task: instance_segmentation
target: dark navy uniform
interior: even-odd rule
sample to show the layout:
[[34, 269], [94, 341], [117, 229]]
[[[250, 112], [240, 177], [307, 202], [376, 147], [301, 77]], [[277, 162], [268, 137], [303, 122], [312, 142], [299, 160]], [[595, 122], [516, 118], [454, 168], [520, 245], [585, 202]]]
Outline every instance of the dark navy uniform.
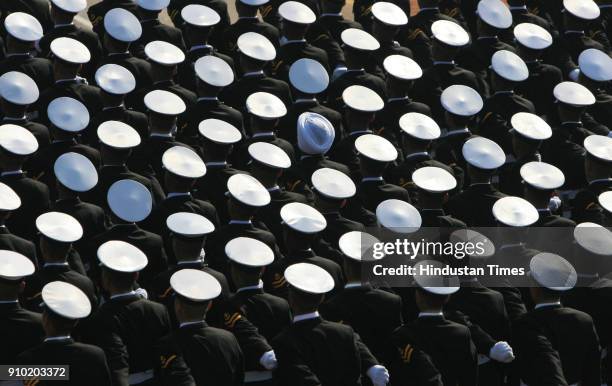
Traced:
[[[174, 25], [178, 28], [183, 28], [184, 24], [181, 14], [181, 10], [186, 6], [190, 4], [200, 4], [210, 7], [218, 13], [221, 19], [219, 23], [214, 28], [211, 37], [212, 44], [221, 47], [226, 38], [227, 38], [225, 34], [230, 23], [230, 19], [226, 2], [222, 0], [199, 0], [195, 1], [191, 0], [175, 0], [170, 3], [167, 8], [168, 13]], [[188, 42], [191, 44], [197, 44], [200, 42]]]
[[462, 192], [452, 197], [447, 204], [447, 209], [450, 214], [463, 221], [469, 226], [490, 227], [495, 226], [496, 222], [493, 216], [492, 211], [493, 204], [500, 198], [507, 196], [499, 191], [491, 184], [473, 184]]
[[[353, 4], [353, 13], [355, 21], [359, 22], [365, 29], [369, 31], [372, 25], [372, 16], [371, 9], [372, 5], [379, 0], [356, 0]], [[404, 0], [392, 0], [390, 2], [398, 6], [403, 10], [406, 15], [411, 15], [410, 6], [410, 1]]]
[[147, 108], [144, 103], [144, 98], [150, 91], [161, 90], [170, 92], [180, 97], [188, 108], [196, 103], [197, 97], [194, 92], [187, 89], [173, 80], [164, 80], [166, 81], [155, 82], [147, 88], [137, 89], [129, 96], [128, 104], [136, 110], [144, 113], [147, 112]]
[[514, 347], [518, 355], [522, 379], [528, 384], [540, 384], [534, 379], [539, 379], [541, 370], [528, 360], [530, 356], [540, 354], [532, 342], [525, 330], [536, 329], [539, 333], [547, 338], [560, 357], [565, 379], [568, 384], [579, 383], [583, 385], [601, 385], [599, 341], [593, 325], [593, 320], [588, 314], [556, 304], [543, 306], [526, 314], [514, 323]]
[[126, 9], [135, 15], [137, 15], [137, 6], [132, 0], [104, 0], [92, 5], [88, 8], [87, 13], [90, 22], [91, 22], [94, 32], [98, 34], [99, 38], [102, 39], [105, 33], [104, 21], [104, 17], [109, 10], [116, 8]]
[[43, 28], [43, 31], [48, 31], [53, 25], [49, 8], [49, 4], [47, 0], [16, 0], [14, 1], [6, 2], [1, 5], [0, 8], [2, 26], [4, 26], [4, 19], [8, 14], [16, 12], [23, 12], [34, 16], [41, 24]]
[[327, 72], [330, 73], [330, 67], [327, 53], [322, 49], [314, 46], [305, 40], [292, 40], [284, 43], [281, 40], [281, 45], [277, 53], [276, 59], [273, 63], [273, 72], [277, 78], [287, 81], [288, 79], [289, 69], [294, 62], [300, 59], [305, 58], [313, 59], [323, 65]]
[[34, 243], [26, 239], [20, 237], [16, 235], [12, 234], [6, 226], [0, 226], [0, 250], [8, 250], [17, 252], [23, 255], [32, 261], [35, 267], [38, 267], [38, 263], [37, 256], [36, 247]]
[[591, 181], [586, 187], [578, 191], [572, 202], [572, 218], [576, 223], [587, 222], [595, 222], [599, 224], [604, 224], [604, 215], [601, 208], [598, 203], [598, 198], [600, 194], [606, 191], [612, 190], [612, 178]]
[[325, 319], [350, 325], [361, 338], [366, 346], [371, 350], [373, 355], [383, 363], [387, 363], [393, 355], [393, 349], [390, 345], [390, 339], [394, 330], [403, 324], [402, 315], [402, 302], [399, 296], [373, 287], [369, 284], [359, 284], [352, 286], [348, 285], [320, 307], [320, 311]]
[[[191, 377], [197, 385], [204, 385], [208, 384], [234, 386], [243, 385], [244, 375], [244, 357], [237, 340], [231, 332], [210, 326], [204, 321], [185, 324], [169, 334], [161, 338], [156, 345], [156, 351], [159, 359], [156, 366], [157, 378], [163, 385], [191, 385]], [[189, 368], [191, 376], [184, 369], [184, 364]]]
[[521, 83], [517, 84], [516, 91], [518, 94], [523, 96], [534, 104], [538, 115], [543, 115], [549, 113], [554, 106], [555, 100], [553, 94], [553, 88], [563, 80], [563, 75], [560, 69], [554, 65], [537, 60], [526, 62], [529, 71], [529, 75], [528, 79]]
[[38, 117], [36, 121], [49, 126], [49, 121], [47, 115], [47, 106], [55, 99], [61, 97], [70, 97], [79, 101], [85, 105], [91, 117], [97, 114], [103, 107], [101, 99], [100, 90], [96, 87], [89, 85], [81, 78], [74, 78], [76, 79], [59, 80], [51, 87], [41, 91], [40, 96], [34, 107]]
[[89, 125], [82, 134], [81, 134], [85, 143], [97, 148], [99, 144], [99, 141], [97, 135], [97, 128], [104, 122], [113, 120], [125, 123], [137, 131], [141, 138], [146, 138], [148, 135], [148, 118], [144, 113], [126, 108], [123, 104], [119, 106], [105, 107], [90, 119]]
[[186, 47], [181, 30], [173, 26], [164, 24], [163, 25], [159, 19], [155, 19], [151, 20], [141, 20], [142, 30], [142, 34], [139, 40], [133, 43], [131, 47], [131, 51], [135, 56], [145, 58], [146, 56], [143, 48], [149, 43], [153, 41], [164, 41], [172, 44], [184, 52], [186, 51]]
[[409, 96], [404, 97], [388, 99], [383, 110], [376, 115], [376, 119], [374, 125], [379, 135], [383, 136], [397, 147], [399, 147], [400, 135], [402, 131], [399, 126], [399, 119], [405, 114], [413, 112], [431, 116], [431, 111], [429, 107], [423, 103], [412, 100]]
[[400, 351], [408, 349], [413, 346], [420, 348], [429, 355], [442, 376], [443, 384], [467, 386], [477, 385], [477, 353], [468, 327], [451, 321], [441, 316], [422, 316], [410, 324], [406, 324], [395, 331], [393, 338], [395, 345]]
[[294, 147], [297, 143], [297, 130], [295, 130], [299, 116], [305, 112], [313, 112], [321, 115], [330, 121], [335, 131], [334, 143], [338, 143], [344, 136], [344, 132], [342, 118], [342, 114], [339, 112], [321, 104], [318, 100], [313, 98], [314, 99], [296, 99], [292, 105], [287, 106], [288, 112], [286, 116], [282, 118], [279, 125], [280, 129], [278, 133], [279, 137], [289, 141]]
[[120, 65], [129, 70], [136, 79], [136, 86], [135, 90], [140, 90], [151, 85], [150, 70], [150, 63], [143, 59], [135, 56], [128, 52], [123, 53], [111, 53], [100, 59], [100, 66], [107, 64], [115, 64]]
[[259, 72], [245, 75], [223, 90], [221, 98], [224, 102], [246, 114], [246, 101], [249, 96], [256, 92], [267, 92], [279, 97], [286, 107], [291, 106], [292, 102], [291, 92], [289, 86], [285, 81], [266, 76], [263, 72]]
[[29, 53], [22, 53], [18, 54], [9, 54], [5, 59], [0, 62], [0, 75], [10, 71], [16, 71], [24, 73], [34, 80], [40, 90], [45, 90], [53, 85], [53, 71], [52, 62], [48, 59], [35, 56]]
[[285, 385], [292, 385], [296, 383], [318, 385], [337, 385], [356, 386], [361, 384], [360, 379], [362, 373], [366, 370], [361, 368], [360, 355], [355, 333], [351, 327], [318, 318], [295, 322], [275, 338], [272, 343], [279, 365], [274, 376], [278, 383]]
[[17, 363], [16, 359], [18, 354], [39, 344], [44, 339], [44, 333], [41, 314], [36, 313], [26, 310], [20, 306], [19, 301], [0, 303], [0, 338], [3, 343], [3, 348], [0, 352], [0, 362], [9, 365]]
[[[97, 345], [105, 351], [111, 372], [111, 378], [114, 384], [125, 385], [130, 374], [150, 374], [150, 379], [153, 378], [152, 370], [157, 362], [154, 349], [155, 342], [170, 332], [171, 327], [167, 310], [163, 305], [144, 299], [133, 293], [110, 299], [103, 304], [97, 312], [93, 314], [86, 328], [86, 341]], [[148, 380], [149, 384], [155, 384]]]
[[257, 17], [240, 17], [236, 22], [229, 26], [224, 36], [224, 46], [222, 46], [224, 51], [231, 54], [235, 54], [237, 49], [236, 43], [239, 37], [243, 34], [249, 32], [259, 33], [265, 37], [277, 48], [278, 48], [280, 36], [279, 30], [274, 26], [266, 22], [261, 20]]
[[27, 176], [23, 173], [0, 174], [0, 182], [4, 183], [10, 187], [18, 194], [22, 201], [28, 203], [13, 211], [10, 217], [6, 222], [7, 227], [15, 234], [28, 240], [32, 240], [36, 239], [37, 231], [35, 227], [35, 221], [38, 216], [48, 211], [50, 204], [50, 193], [49, 189], [46, 185]]
[[360, 85], [368, 88], [374, 91], [384, 100], [386, 100], [386, 86], [385, 81], [377, 76], [371, 74], [362, 69], [363, 70], [350, 70], [342, 75], [331, 83], [328, 90], [328, 105], [332, 108], [338, 111], [341, 111], [344, 105], [342, 98], [342, 94], [345, 89], [353, 85]]
[[32, 133], [36, 139], [39, 146], [39, 150], [46, 147], [50, 144], [50, 136], [49, 131], [47, 127], [39, 123], [31, 121], [26, 117], [19, 119], [9, 118], [5, 117], [4, 119], [0, 120], [0, 125], [8, 124], [12, 124], [20, 126], [26, 129]]
[[91, 279], [71, 269], [67, 262], [64, 264], [59, 263], [55, 264], [44, 263], [41, 268], [31, 276], [26, 279], [27, 286], [24, 295], [29, 308], [33, 310], [42, 311], [39, 306], [43, 302], [41, 292], [44, 286], [49, 283], [55, 281], [62, 281], [72, 284], [81, 290], [88, 298], [93, 309], [97, 308], [98, 300], [97, 290]]
[[194, 63], [201, 58], [209, 55], [217, 57], [225, 61], [231, 68], [235, 75], [236, 71], [233, 58], [220, 52], [213, 46], [207, 44], [205, 45], [196, 45], [189, 48], [186, 54], [186, 60], [178, 65], [178, 73], [176, 77], [177, 83], [189, 90], [194, 91], [196, 90], [196, 80], [197, 76], [194, 67]]
[[[68, 338], [56, 340], [46, 340], [41, 344], [20, 354], [17, 360], [20, 365], [61, 365], [70, 364], [70, 369], [69, 380], [64, 383], [68, 385], [86, 385], [102, 386], [111, 384], [111, 378], [109, 369], [104, 351], [100, 348], [92, 345], [75, 342], [72, 338]], [[42, 381], [38, 380], [36, 384], [43, 385], [54, 384], [54, 381]]]
[[104, 210], [100, 207], [91, 203], [82, 201], [79, 197], [58, 200], [52, 204], [52, 210], [68, 214], [75, 218], [81, 225], [83, 229], [83, 237], [74, 243], [74, 248], [78, 250], [83, 255], [91, 238], [105, 230], [105, 215]]

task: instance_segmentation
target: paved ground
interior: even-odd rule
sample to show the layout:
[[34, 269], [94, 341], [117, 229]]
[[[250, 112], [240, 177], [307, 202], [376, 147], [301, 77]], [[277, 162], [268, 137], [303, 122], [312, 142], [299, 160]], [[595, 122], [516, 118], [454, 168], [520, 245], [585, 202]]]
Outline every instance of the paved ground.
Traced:
[[[235, 4], [234, 0], [227, 0], [228, 5], [230, 9], [230, 17], [234, 20], [236, 16], [234, 4]], [[347, 3], [344, 9], [344, 12], [347, 17], [351, 17], [352, 15], [351, 9], [353, 1], [351, 0], [347, 0]], [[83, 23], [88, 24], [87, 17], [84, 12], [79, 18], [79, 22]], [[417, 9], [418, 5], [417, 4], [417, 0], [411, 0], [412, 4], [411, 8], [413, 11]], [[95, 4], [101, 0], [88, 0], [88, 5]], [[164, 21], [168, 22], [169, 20], [165, 12], [162, 17]]]

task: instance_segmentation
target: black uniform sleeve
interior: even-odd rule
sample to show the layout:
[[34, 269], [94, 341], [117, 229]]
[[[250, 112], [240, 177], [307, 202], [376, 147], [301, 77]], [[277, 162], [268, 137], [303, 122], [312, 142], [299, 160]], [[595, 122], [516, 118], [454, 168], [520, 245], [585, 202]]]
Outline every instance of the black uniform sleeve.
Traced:
[[182, 386], [195, 386], [196, 384], [191, 375], [190, 370], [186, 364], [179, 349], [173, 342], [170, 336], [161, 339], [155, 348], [156, 351], [155, 376], [160, 385], [167, 386], [173, 385]]
[[397, 354], [389, 364], [390, 378], [394, 384], [406, 386], [443, 386], [441, 375], [433, 363], [431, 359], [427, 354], [410, 344], [406, 344], [405, 346], [397, 348]]
[[318, 378], [312, 371], [300, 354], [300, 350], [295, 347], [291, 347], [291, 342], [285, 342], [285, 336], [280, 339], [275, 339], [273, 343], [276, 356], [278, 360], [278, 367], [274, 373], [274, 377], [278, 385], [307, 386], [320, 386], [321, 382]]

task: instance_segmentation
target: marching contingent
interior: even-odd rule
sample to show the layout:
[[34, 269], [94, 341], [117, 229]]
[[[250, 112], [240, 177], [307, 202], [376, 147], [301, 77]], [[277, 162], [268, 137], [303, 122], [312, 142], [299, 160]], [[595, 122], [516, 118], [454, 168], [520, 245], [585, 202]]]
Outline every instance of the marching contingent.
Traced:
[[[284, 386], [598, 386], [612, 383], [612, 275], [612, 182], [612, 0], [354, 0], [350, 19], [343, 11], [345, 0], [234, 0], [237, 18], [230, 19], [226, 0], [104, 0], [88, 7], [86, 0], [5, 0], [0, 3], [0, 362], [11, 368], [70, 366], [67, 378], [51, 380], [39, 372], [18, 379], [1, 376], [0, 385], [35, 385]], [[403, 285], [370, 282], [363, 274], [371, 263], [364, 250], [378, 242], [376, 230], [386, 230], [402, 240], [425, 228], [440, 229], [438, 240], [482, 241], [479, 255], [463, 258], [484, 265], [510, 261], [527, 268], [529, 285], [488, 283], [477, 275], [454, 277], [431, 274], [402, 275]], [[497, 244], [472, 228], [508, 231], [505, 241]], [[440, 255], [416, 258], [415, 265], [440, 266]], [[76, 21], [86, 11], [93, 28]], [[564, 237], [553, 237], [555, 229], [566, 230]], [[171, 22], [161, 21], [166, 10]]]

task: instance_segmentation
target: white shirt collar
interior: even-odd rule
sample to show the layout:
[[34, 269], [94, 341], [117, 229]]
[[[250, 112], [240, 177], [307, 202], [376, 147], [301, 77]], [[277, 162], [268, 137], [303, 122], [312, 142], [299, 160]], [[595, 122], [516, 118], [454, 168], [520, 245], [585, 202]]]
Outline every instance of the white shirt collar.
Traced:
[[138, 292], [134, 291], [129, 291], [129, 292], [112, 295], [110, 297], [111, 300], [124, 297], [132, 296], [136, 296]]
[[247, 72], [243, 74], [243, 77], [248, 77], [253, 76], [264, 75], [264, 71], [262, 70], [257, 71]]
[[535, 309], [538, 309], [544, 307], [555, 306], [559, 306], [561, 305], [560, 301], [556, 301], [558, 302], [539, 303], [535, 305]]
[[197, 102], [204, 101], [217, 101], [219, 100], [218, 97], [199, 97], [197, 100]]
[[252, 221], [250, 220], [231, 220], [230, 219], [229, 224], [233, 224], [248, 225], [252, 224]]
[[6, 116], [2, 119], [5, 121], [22, 121], [27, 119], [26, 115], [25, 115], [21, 117], [8, 117]]
[[44, 342], [54, 341], [58, 341], [71, 339], [71, 336], [69, 335], [66, 335], [62, 336], [58, 336], [48, 337], [44, 339]]
[[208, 161], [210, 162], [205, 162], [205, 164], [207, 167], [212, 166], [226, 166], [228, 165], [227, 161]]
[[19, 170], [7, 171], [0, 173], [0, 176], [15, 175], [19, 175], [23, 174], [23, 172], [20, 168]]
[[280, 187], [277, 185], [274, 186], [269, 188], [267, 188], [265, 189], [269, 192], [278, 191], [280, 190]]
[[180, 323], [179, 328], [182, 328], [188, 326], [200, 324], [204, 323], [204, 321], [202, 320], [198, 321], [196, 321], [184, 322]]
[[295, 104], [302, 103], [313, 102], [317, 102], [317, 99], [315, 98], [296, 98], [293, 103]]
[[295, 323], [301, 321], [312, 319], [319, 318], [320, 316], [318, 311], [314, 311], [316, 312], [313, 312], [305, 314], [297, 315], [293, 317], [293, 323]]
[[235, 291], [238, 293], [239, 292], [256, 289], [262, 289], [264, 285], [261, 279], [257, 285], [248, 286], [239, 288]]
[[191, 196], [191, 193], [189, 192], [172, 192], [167, 194], [166, 198], [178, 197], [187, 196]]
[[410, 99], [407, 97], [409, 96], [404, 96], [400, 97], [396, 97], [390, 98], [387, 99], [387, 103], [397, 101], [402, 101]]
[[67, 262], [47, 262], [43, 264], [43, 267], [62, 266], [69, 266], [69, 263]]
[[204, 263], [204, 259], [202, 258], [197, 258], [199, 259], [191, 260], [187, 260], [177, 261], [177, 266], [189, 264]]
[[17, 304], [18, 302], [18, 300], [2, 300], [1, 299], [0, 304]]
[[198, 44], [200, 45], [195, 45], [190, 47], [189, 50], [189, 52], [191, 52], [198, 49], [204, 48], [208, 48], [213, 49], [213, 46], [209, 44]]
[[173, 134], [171, 133], [152, 133], [148, 136], [153, 137], [171, 138], [173, 138]]
[[251, 138], [266, 137], [273, 136], [275, 135], [274, 132], [270, 131], [268, 132], [260, 132], [252, 134]]
[[279, 40], [280, 46], [283, 46], [287, 44], [298, 43], [304, 43], [307, 41], [304, 39], [296, 39], [290, 40], [283, 36]]
[[340, 13], [321, 13], [320, 17], [327, 16], [342, 16], [342, 15], [341, 11]]
[[377, 177], [366, 177], [362, 178], [361, 182], [378, 181], [384, 181], [383, 177], [379, 176]]
[[420, 312], [418, 316], [419, 318], [423, 317], [434, 316], [443, 316], [443, 312], [441, 311], [439, 312]]
[[361, 287], [364, 285], [360, 282], [351, 282], [346, 284], [345, 283], [344, 289]]
[[453, 60], [451, 61], [433, 61], [433, 65], [455, 65], [455, 61]]

